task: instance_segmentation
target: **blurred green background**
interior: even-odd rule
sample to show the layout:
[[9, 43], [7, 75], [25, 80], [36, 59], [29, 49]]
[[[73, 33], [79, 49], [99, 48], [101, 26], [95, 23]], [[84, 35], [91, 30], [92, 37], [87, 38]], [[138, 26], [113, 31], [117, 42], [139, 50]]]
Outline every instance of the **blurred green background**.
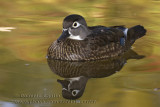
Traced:
[[[12, 0], [1, 0], [0, 3], [0, 107], [24, 107], [55, 106], [62, 106], [66, 105], [73, 106], [89, 106], [96, 107], [100, 106], [117, 107], [159, 107], [160, 103], [160, 65], [160, 0], [86, 0]], [[85, 18], [89, 26], [100, 25], [110, 26], [117, 25], [126, 25], [126, 27], [131, 27], [139, 24], [144, 26], [147, 30], [147, 35], [136, 41], [132, 49], [138, 53], [147, 56], [143, 59], [139, 60], [129, 60], [121, 71], [107, 78], [95, 79], [90, 79], [87, 84], [84, 94], [79, 100], [96, 100], [96, 104], [52, 104], [48, 105], [38, 104], [15, 104], [12, 100], [16, 99], [22, 94], [33, 94], [42, 93], [47, 90], [47, 94], [55, 93], [61, 96], [61, 86], [55, 80], [60, 77], [52, 73], [47, 64], [45, 56], [46, 58], [47, 49], [52, 42], [58, 38], [61, 33], [63, 18], [70, 14], [80, 14]], [[5, 31], [6, 26], [14, 28], [9, 31]], [[52, 99], [65, 100], [61, 97], [59, 98], [50, 98]], [[31, 98], [18, 98], [21, 100], [27, 100]]]

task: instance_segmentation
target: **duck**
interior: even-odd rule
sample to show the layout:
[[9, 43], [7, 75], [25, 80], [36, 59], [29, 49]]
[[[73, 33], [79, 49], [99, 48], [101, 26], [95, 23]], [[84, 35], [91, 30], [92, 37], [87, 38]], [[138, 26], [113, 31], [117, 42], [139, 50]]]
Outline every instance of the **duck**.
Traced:
[[83, 16], [76, 14], [72, 14], [64, 18], [63, 23], [63, 28], [61, 36], [49, 46], [48, 50], [47, 57], [48, 58], [56, 60], [73, 61], [87, 61], [105, 59], [118, 56], [124, 53], [128, 50], [129, 50], [136, 40], [144, 36], [145, 35], [147, 30], [142, 26], [140, 25], [136, 25], [130, 28], [125, 27], [124, 25], [118, 26], [112, 26], [108, 27], [100, 25], [94, 26], [88, 26]]

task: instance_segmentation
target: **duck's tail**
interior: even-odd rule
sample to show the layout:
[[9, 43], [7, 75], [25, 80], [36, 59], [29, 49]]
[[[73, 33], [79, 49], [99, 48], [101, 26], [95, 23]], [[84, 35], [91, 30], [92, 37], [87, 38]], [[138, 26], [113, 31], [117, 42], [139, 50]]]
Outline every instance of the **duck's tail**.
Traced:
[[120, 43], [123, 47], [124, 46], [130, 47], [137, 39], [142, 37], [146, 34], [146, 30], [143, 26], [139, 25], [137, 25], [128, 29], [129, 28], [127, 28], [123, 25], [119, 26], [110, 26], [113, 28], [119, 29], [123, 31], [124, 35], [124, 37], [121, 37], [120, 39]]
[[146, 29], [142, 26], [141, 25], [137, 25], [135, 26], [130, 28], [125, 32], [123, 33], [127, 33], [126, 35], [126, 39], [130, 44], [131, 42], [131, 45], [139, 38], [143, 37], [146, 33]]

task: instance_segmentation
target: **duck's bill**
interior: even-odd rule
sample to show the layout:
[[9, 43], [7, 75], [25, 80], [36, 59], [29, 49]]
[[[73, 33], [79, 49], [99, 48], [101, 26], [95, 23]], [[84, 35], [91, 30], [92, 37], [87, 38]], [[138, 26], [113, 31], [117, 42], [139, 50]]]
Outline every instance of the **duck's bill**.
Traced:
[[69, 37], [69, 35], [68, 30], [64, 31], [63, 31], [61, 35], [57, 40], [58, 42], [62, 41], [68, 37]]

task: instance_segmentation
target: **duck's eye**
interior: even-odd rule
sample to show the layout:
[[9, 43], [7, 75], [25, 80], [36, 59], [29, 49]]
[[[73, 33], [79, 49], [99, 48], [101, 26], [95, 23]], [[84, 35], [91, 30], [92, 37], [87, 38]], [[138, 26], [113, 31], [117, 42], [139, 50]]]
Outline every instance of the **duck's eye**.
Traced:
[[72, 25], [73, 28], [76, 28], [80, 26], [80, 23], [76, 22], [75, 21]]
[[73, 96], [76, 96], [79, 92], [79, 90], [73, 90], [72, 93]]
[[73, 95], [76, 95], [76, 91], [73, 91]]

